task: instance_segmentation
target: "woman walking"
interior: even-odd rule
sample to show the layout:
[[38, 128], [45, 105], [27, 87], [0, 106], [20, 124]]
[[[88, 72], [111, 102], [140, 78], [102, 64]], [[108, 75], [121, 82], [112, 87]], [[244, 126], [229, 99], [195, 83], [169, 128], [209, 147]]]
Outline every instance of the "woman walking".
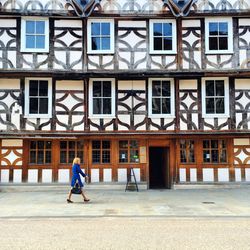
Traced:
[[78, 183], [78, 186], [79, 184], [81, 190], [80, 194], [83, 196], [84, 202], [86, 202], [90, 201], [85, 195], [82, 189], [84, 185], [83, 184], [81, 180], [80, 175], [82, 175], [84, 177], [88, 178], [88, 176], [81, 170], [80, 165], [80, 158], [76, 157], [75, 159], [74, 157], [72, 168], [72, 173], [71, 188], [67, 201], [69, 203], [73, 203], [72, 199], [71, 201], [72, 192], [72, 188], [74, 188], [75, 184]]

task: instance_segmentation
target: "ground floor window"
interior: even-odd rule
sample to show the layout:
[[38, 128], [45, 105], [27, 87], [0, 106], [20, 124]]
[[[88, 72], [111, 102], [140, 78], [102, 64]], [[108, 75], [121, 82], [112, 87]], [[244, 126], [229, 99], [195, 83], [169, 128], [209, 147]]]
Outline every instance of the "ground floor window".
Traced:
[[29, 144], [30, 152], [29, 163], [34, 164], [50, 164], [52, 161], [52, 142], [50, 141], [30, 141], [30, 146]]
[[95, 164], [101, 164], [110, 163], [111, 147], [111, 142], [108, 140], [95, 140], [93, 141], [92, 142], [92, 163]]
[[139, 163], [139, 148], [138, 141], [136, 140], [122, 140], [120, 141], [119, 142], [119, 163]]
[[227, 161], [227, 156], [226, 141], [224, 140], [203, 140], [203, 162], [206, 163], [226, 163]]
[[60, 163], [65, 164], [72, 164], [73, 160], [75, 157], [79, 157], [81, 159], [81, 163], [85, 162], [84, 161], [84, 145], [83, 141], [60, 141]]
[[180, 159], [181, 163], [194, 163], [195, 161], [194, 144], [194, 140], [181, 140], [180, 143]]

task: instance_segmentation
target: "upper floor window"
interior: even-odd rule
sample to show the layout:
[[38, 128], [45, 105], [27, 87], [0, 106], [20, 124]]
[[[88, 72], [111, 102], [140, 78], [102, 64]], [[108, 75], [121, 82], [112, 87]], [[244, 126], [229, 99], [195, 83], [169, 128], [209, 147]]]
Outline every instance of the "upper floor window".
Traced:
[[49, 52], [49, 26], [48, 19], [41, 18], [37, 18], [31, 17], [33, 18], [24, 18], [22, 19], [21, 38], [21, 51], [24, 52]]
[[228, 78], [203, 78], [202, 91], [203, 96], [202, 101], [203, 106], [202, 104], [203, 117], [228, 117], [229, 115], [229, 93]]
[[232, 53], [233, 51], [233, 36], [232, 23], [232, 19], [230, 18], [206, 18], [205, 23], [206, 27], [205, 29], [206, 49], [206, 53], [211, 54], [215, 54]]
[[101, 19], [92, 19], [88, 20], [88, 53], [103, 53], [101, 54], [110, 53], [114, 53], [114, 22], [113, 20], [105, 19], [99, 20]]
[[161, 78], [163, 79], [149, 79], [149, 95], [148, 102], [149, 112], [149, 116], [161, 118], [162, 117], [174, 117], [174, 80], [172, 79], [167, 79]]
[[92, 79], [90, 80], [89, 93], [90, 103], [89, 108], [89, 112], [90, 116], [94, 117], [98, 117], [98, 118], [114, 116], [115, 114], [115, 88], [114, 79]]
[[45, 78], [26, 78], [25, 81], [25, 116], [37, 118], [50, 118], [52, 114], [52, 86], [51, 79]]
[[153, 54], [172, 54], [176, 53], [176, 24], [175, 20], [150, 20], [150, 53]]

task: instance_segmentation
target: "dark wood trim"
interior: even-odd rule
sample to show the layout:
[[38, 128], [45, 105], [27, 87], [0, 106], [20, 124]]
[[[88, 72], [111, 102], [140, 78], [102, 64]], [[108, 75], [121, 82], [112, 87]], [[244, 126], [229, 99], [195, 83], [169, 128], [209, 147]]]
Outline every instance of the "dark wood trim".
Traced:
[[23, 182], [27, 182], [28, 180], [28, 176], [29, 160], [29, 141], [27, 140], [23, 140], [23, 157], [22, 162], [23, 160], [22, 173], [22, 180]]
[[235, 78], [229, 78], [229, 110], [230, 120], [229, 129], [231, 130], [235, 130], [236, 128], [236, 118], [235, 101]]
[[180, 131], [180, 98], [179, 94], [180, 96], [179, 87], [179, 79], [175, 79], [174, 81], [175, 87], [175, 129], [176, 131]]

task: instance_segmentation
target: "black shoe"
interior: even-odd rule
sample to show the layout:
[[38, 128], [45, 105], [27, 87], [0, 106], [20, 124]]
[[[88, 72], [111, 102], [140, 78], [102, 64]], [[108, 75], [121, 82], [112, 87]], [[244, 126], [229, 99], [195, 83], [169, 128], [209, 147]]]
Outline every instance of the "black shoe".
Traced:
[[72, 203], [74, 202], [69, 199], [67, 199], [67, 203]]

